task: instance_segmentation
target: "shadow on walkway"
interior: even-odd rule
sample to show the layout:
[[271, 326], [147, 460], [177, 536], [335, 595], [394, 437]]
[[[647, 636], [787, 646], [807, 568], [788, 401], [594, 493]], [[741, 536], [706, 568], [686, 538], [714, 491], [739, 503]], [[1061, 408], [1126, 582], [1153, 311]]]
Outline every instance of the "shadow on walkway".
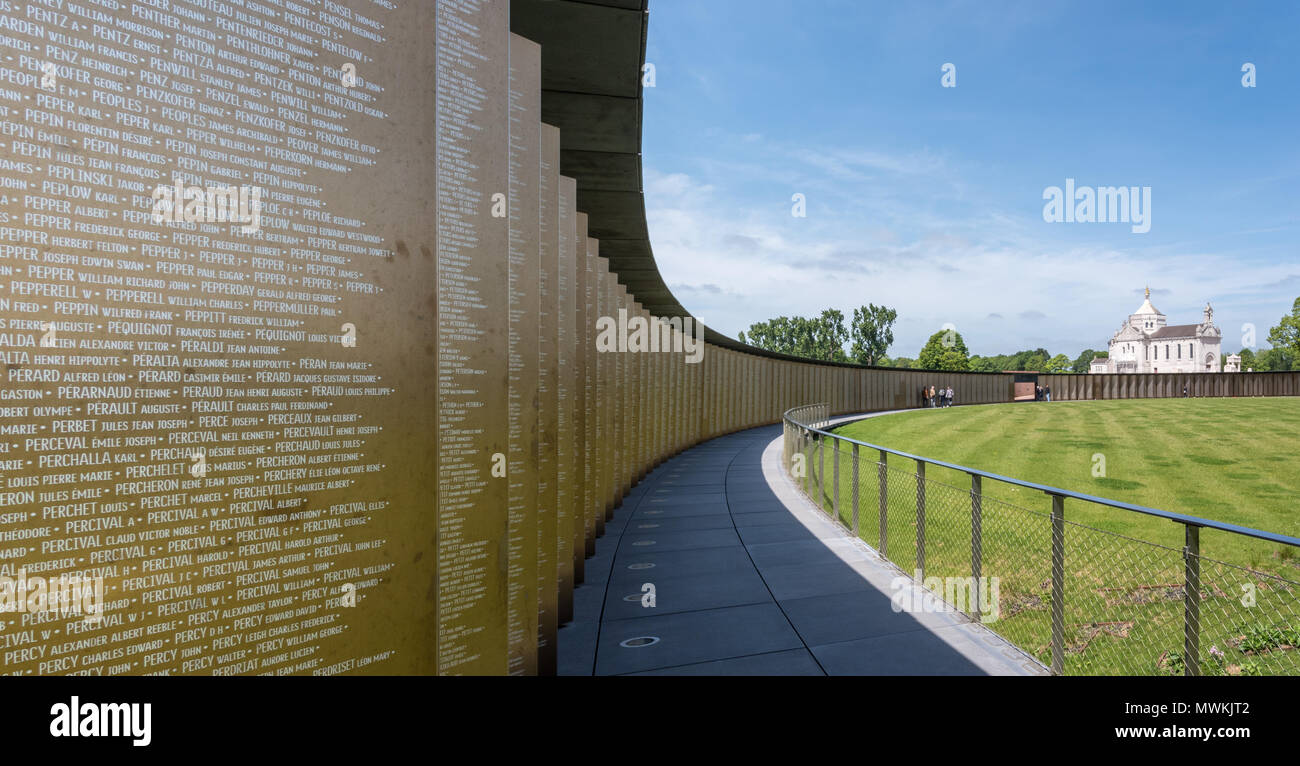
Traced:
[[[955, 612], [899, 612], [891, 604], [891, 582], [901, 573], [799, 495], [780, 467], [781, 426], [768, 426], [713, 439], [664, 462], [626, 497], [586, 565], [586, 580], [575, 592], [575, 620], [559, 631], [560, 675], [966, 675], [1046, 673], [1043, 667], [980, 625]], [[654, 585], [655, 606], [643, 606], [646, 585]]]

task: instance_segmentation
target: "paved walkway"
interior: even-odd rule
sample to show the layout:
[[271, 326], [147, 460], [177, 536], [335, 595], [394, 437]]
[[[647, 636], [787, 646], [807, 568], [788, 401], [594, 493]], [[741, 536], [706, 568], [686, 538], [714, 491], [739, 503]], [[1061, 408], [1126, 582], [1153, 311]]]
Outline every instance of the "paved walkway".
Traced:
[[[901, 573], [863, 542], [833, 523], [797, 490], [781, 468], [781, 427], [769, 426], [717, 438], [691, 449], [662, 464], [625, 499], [585, 567], [586, 581], [575, 590], [575, 619], [559, 632], [559, 672], [563, 675], [825, 675], [910, 674], [938, 675], [1045, 674], [1047, 669], [981, 625], [953, 611], [894, 612], [890, 584]], [[642, 606], [643, 584], [654, 584], [655, 607]]]

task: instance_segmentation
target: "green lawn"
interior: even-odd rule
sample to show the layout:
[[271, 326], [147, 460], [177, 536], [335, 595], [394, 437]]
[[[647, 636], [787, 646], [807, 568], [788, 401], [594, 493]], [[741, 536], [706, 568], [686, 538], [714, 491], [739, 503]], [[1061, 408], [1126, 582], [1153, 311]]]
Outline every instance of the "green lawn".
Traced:
[[[872, 418], [840, 428], [836, 432], [858, 440], [1063, 489], [1300, 537], [1300, 398], [1192, 398], [1007, 404], [914, 411]], [[1181, 534], [1171, 523], [1118, 510], [1070, 505], [1066, 517], [1111, 531], [1181, 545]], [[1005, 499], [1048, 510], [1045, 496], [991, 483], [984, 490]], [[928, 479], [967, 487], [966, 475], [932, 467]], [[1093, 477], [1094, 454], [1105, 457], [1105, 477]]]
[[[1064, 489], [1300, 537], [1300, 398], [1206, 398], [1010, 404], [913, 411], [868, 419], [836, 430], [860, 441]], [[1066, 517], [1066, 673], [1144, 673], [1176, 671], [1182, 646], [1184, 527], [1167, 520], [1067, 499]], [[1300, 673], [1300, 621], [1300, 550], [1206, 529], [1202, 534], [1202, 658], [1214, 647], [1225, 655], [1214, 669], [1231, 674]], [[981, 574], [1001, 580], [999, 621], [989, 626], [1045, 660], [1050, 631], [1050, 498], [1041, 492], [983, 480]], [[966, 473], [929, 466], [925, 484], [925, 574], [943, 577], [972, 574], [970, 479]], [[886, 473], [887, 556], [907, 572], [916, 566], [917, 492], [914, 461], [891, 455]], [[860, 448], [858, 516], [861, 536], [879, 549], [879, 470], [876, 451]], [[839, 459], [839, 516], [851, 526], [851, 460], [845, 451]], [[828, 451], [820, 483], [824, 506], [833, 504], [835, 454]], [[1094, 476], [1098, 454], [1105, 459], [1105, 476]], [[814, 476], [822, 463], [809, 455]]]

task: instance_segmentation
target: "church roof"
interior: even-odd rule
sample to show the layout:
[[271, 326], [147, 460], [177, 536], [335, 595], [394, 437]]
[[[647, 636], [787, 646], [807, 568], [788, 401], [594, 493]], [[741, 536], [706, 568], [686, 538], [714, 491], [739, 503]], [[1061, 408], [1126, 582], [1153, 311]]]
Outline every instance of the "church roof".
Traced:
[[1153, 306], [1148, 297], [1145, 299], [1143, 304], [1134, 313], [1134, 315], [1161, 315], [1161, 313]]
[[1188, 324], [1186, 325], [1171, 325], [1159, 328], [1148, 336], [1153, 339], [1176, 338], [1188, 338], [1197, 337], [1198, 324]]
[[1148, 286], [1145, 291], [1145, 301], [1133, 315], [1163, 315], [1150, 303], [1150, 290]]

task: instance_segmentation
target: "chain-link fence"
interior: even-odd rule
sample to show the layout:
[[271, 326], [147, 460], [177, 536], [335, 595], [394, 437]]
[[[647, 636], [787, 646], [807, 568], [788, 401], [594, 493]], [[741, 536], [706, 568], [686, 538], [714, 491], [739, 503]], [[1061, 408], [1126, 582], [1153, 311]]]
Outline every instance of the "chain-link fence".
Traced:
[[[788, 410], [784, 418], [786, 469], [812, 501], [921, 584], [972, 619], [980, 621], [1061, 675], [1290, 675], [1300, 671], [1300, 539], [1124, 503], [1017, 480], [856, 441], [829, 432], [829, 405], [813, 404]], [[1182, 526], [1184, 545], [1180, 549], [1077, 523], [1067, 517], [1082, 502], [1161, 517]], [[1252, 559], [1277, 561], [1283, 574], [1216, 560], [1202, 550], [1203, 535], [1207, 547], [1258, 548]], [[988, 495], [985, 482], [1014, 486], [1026, 497], [1042, 496], [1041, 507], [1028, 500], [1018, 505]], [[947, 477], [964, 476], [969, 485], [957, 486]]]

